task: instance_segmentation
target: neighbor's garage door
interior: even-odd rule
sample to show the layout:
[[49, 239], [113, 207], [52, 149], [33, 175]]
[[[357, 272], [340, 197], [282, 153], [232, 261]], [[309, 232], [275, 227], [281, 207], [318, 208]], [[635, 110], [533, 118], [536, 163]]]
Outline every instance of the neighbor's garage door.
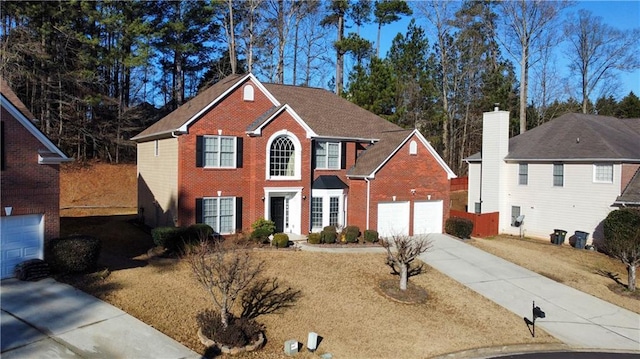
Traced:
[[443, 200], [433, 201], [414, 202], [414, 228], [413, 235], [435, 233], [442, 233], [443, 209]]
[[44, 222], [42, 214], [28, 215], [0, 217], [0, 243], [1, 259], [0, 264], [1, 270], [0, 274], [2, 279], [12, 277], [16, 264], [29, 259], [39, 258], [43, 259], [44, 229]]
[[380, 237], [388, 237], [392, 235], [408, 235], [409, 233], [410, 206], [409, 202], [386, 202], [378, 204], [378, 215], [377, 226]]

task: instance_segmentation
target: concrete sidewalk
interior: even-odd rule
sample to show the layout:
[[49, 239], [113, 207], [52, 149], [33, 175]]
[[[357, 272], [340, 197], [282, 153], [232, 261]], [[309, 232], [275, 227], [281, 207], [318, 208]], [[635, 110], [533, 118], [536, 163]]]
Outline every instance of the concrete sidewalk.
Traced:
[[57, 282], [50, 278], [34, 282], [25, 282], [14, 279], [5, 279], [0, 282], [0, 305], [1, 309], [0, 326], [0, 351], [3, 359], [40, 357], [41, 358], [165, 358], [169, 359], [186, 358], [200, 358], [201, 356], [160, 332], [119, 309], [68, 285]]
[[434, 247], [420, 257], [423, 261], [448, 276], [470, 288], [519, 316], [532, 319], [532, 301], [546, 313], [546, 318], [537, 320], [536, 325], [570, 346], [582, 349], [598, 349], [630, 351], [640, 351], [640, 315], [627, 310], [542, 276], [446, 235], [430, 235]]

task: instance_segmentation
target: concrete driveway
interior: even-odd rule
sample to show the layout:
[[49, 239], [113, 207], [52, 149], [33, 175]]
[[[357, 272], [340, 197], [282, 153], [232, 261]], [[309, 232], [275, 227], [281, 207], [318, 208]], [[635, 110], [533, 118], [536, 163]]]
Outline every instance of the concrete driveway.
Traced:
[[39, 357], [37, 358], [164, 358], [168, 359], [189, 358], [200, 358], [201, 356], [162, 333], [115, 307], [70, 286], [48, 278], [35, 282], [25, 282], [14, 279], [5, 279], [0, 282], [0, 350], [2, 359]]

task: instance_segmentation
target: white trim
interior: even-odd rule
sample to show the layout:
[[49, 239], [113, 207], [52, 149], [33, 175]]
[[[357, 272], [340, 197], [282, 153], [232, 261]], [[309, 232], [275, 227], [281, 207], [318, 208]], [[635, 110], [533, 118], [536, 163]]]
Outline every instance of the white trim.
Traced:
[[[237, 218], [237, 206], [236, 201], [237, 197], [233, 196], [220, 196], [220, 194], [216, 197], [211, 196], [207, 197], [202, 197], [202, 209], [201, 207], [202, 215], [202, 223], [208, 224], [204, 221], [205, 213], [205, 205], [204, 200], [216, 200], [217, 202], [216, 208], [217, 210], [216, 216], [217, 220], [217, 226], [220, 227], [220, 203], [221, 199], [232, 199], [233, 214], [232, 219], [232, 232], [215, 232], [221, 234], [234, 234], [236, 229], [235, 229]], [[214, 231], [216, 231], [215, 226], [212, 226]]]
[[[238, 151], [237, 138], [236, 136], [210, 135], [203, 135], [202, 144], [202, 168], [209, 169], [232, 169], [237, 168]], [[205, 140], [208, 138], [214, 138], [218, 139], [218, 161], [219, 165], [215, 166], [207, 165], [206, 161]], [[233, 162], [232, 166], [224, 166], [220, 165], [221, 161], [220, 157], [222, 152], [221, 149], [221, 138], [229, 138], [233, 139]]]
[[254, 101], [254, 89], [252, 85], [250, 84], [245, 84], [243, 88], [243, 101], [252, 102]]
[[[265, 152], [265, 180], [301, 180], [301, 169], [302, 165], [301, 161], [302, 157], [302, 147], [301, 143], [295, 134], [287, 130], [281, 130], [274, 133], [269, 139], [266, 145]], [[294, 145], [294, 160], [295, 172], [294, 176], [270, 176], [270, 166], [271, 162], [270, 153], [271, 146], [274, 140], [281, 136], [286, 136], [291, 139]]]
[[40, 142], [51, 152], [60, 156], [60, 159], [49, 159], [46, 161], [41, 161], [41, 157], [39, 155], [39, 163], [55, 164], [63, 162], [69, 162], [74, 160], [68, 157], [56, 146], [51, 141], [47, 136], [43, 133], [20, 111], [17, 108], [14, 104], [3, 95], [0, 95], [0, 105], [6, 109], [14, 117]]
[[[593, 169], [592, 173], [593, 173], [592, 179], [594, 183], [598, 183], [609, 184], [613, 183], [614, 177], [614, 172], [615, 172], [613, 163], [594, 163], [592, 167]], [[611, 180], [604, 181], [596, 179], [597, 166], [610, 166], [611, 168]]]
[[[324, 170], [340, 170], [342, 166], [342, 143], [340, 142], [321, 140], [315, 140], [314, 143], [314, 147], [313, 151], [315, 163], [316, 165], [315, 169]], [[328, 166], [329, 162], [329, 151], [328, 149], [330, 144], [338, 145], [338, 158], [337, 167], [333, 168]], [[318, 167], [317, 154], [317, 150], [314, 148], [320, 143], [325, 143], [327, 146], [325, 156], [325, 167]]]
[[314, 197], [323, 199], [322, 206], [323, 204], [322, 213], [322, 226], [319, 228], [312, 227], [310, 231], [320, 231], [326, 226], [330, 226], [330, 199], [337, 197], [338, 199], [338, 225], [342, 226], [346, 225], [346, 211], [345, 202], [346, 196], [343, 189], [312, 189], [311, 194], [312, 200]]
[[176, 131], [186, 133], [190, 125], [211, 108], [217, 104], [229, 94], [234, 91], [248, 80], [249, 80], [271, 101], [274, 106], [280, 106], [280, 104], [277, 100], [258, 80], [254, 75], [251, 73], [240, 79], [233, 85], [219, 96], [204, 107], [179, 127]]
[[284, 111], [288, 112], [299, 125], [305, 130], [306, 134], [306, 138], [310, 139], [310, 138], [318, 136], [305, 121], [287, 104], [285, 104], [280, 108], [272, 114], [264, 121], [254, 130], [249, 132], [250, 135], [260, 136], [264, 127], [265, 127]]
[[414, 139], [410, 143], [409, 150], [409, 154], [412, 155], [417, 155], [418, 151], [417, 148], [417, 144]]
[[446, 163], [429, 143], [422, 135], [418, 130], [413, 130], [397, 147], [378, 167], [373, 170], [371, 174], [367, 177], [372, 179], [375, 178], [375, 174], [390, 160], [409, 139], [414, 135], [416, 135], [427, 149], [429, 152], [446, 172], [449, 179], [458, 177], [455, 174]]
[[289, 208], [288, 218], [284, 218], [284, 224], [289, 224], [289, 227], [283, 228], [284, 232], [289, 233], [302, 234], [302, 192], [305, 187], [263, 187], [264, 199], [264, 213], [263, 217], [266, 219], [270, 219], [271, 212], [270, 211], [270, 198], [283, 196], [288, 198]]

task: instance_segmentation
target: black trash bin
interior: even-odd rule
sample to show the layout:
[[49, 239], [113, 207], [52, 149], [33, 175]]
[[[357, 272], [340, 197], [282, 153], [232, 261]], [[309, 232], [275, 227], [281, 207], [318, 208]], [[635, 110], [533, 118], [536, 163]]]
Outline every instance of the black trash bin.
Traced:
[[564, 242], [567, 232], [567, 231], [560, 229], [554, 229], [553, 238], [553, 244], [560, 245], [562, 245]]
[[575, 231], [574, 236], [575, 234], [575, 243], [574, 247], [578, 249], [584, 249], [586, 245], [586, 242], [588, 238], [589, 234], [588, 232], [579, 231]]

